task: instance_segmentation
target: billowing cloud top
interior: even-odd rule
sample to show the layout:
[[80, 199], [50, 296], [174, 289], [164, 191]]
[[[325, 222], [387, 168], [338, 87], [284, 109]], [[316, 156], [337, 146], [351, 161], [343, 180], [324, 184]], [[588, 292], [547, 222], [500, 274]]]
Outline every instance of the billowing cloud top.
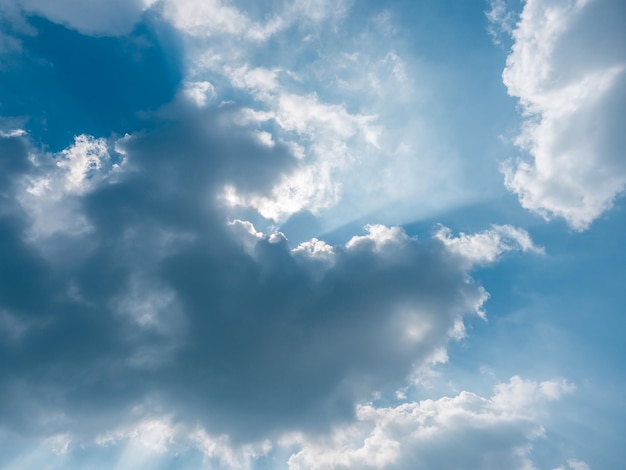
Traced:
[[522, 133], [517, 140], [518, 146], [529, 154], [532, 159], [505, 166], [506, 186], [518, 195], [523, 206], [549, 218], [556, 216], [564, 218], [573, 229], [585, 230], [591, 222], [612, 206], [613, 200], [626, 189], [625, 142], [621, 124], [626, 93], [626, 51], [618, 46], [626, 41], [623, 25], [625, 14], [623, 7], [615, 8], [615, 2], [599, 0], [530, 1], [526, 2], [518, 24], [512, 34], [514, 43], [502, 76], [510, 94], [518, 98], [526, 119]]

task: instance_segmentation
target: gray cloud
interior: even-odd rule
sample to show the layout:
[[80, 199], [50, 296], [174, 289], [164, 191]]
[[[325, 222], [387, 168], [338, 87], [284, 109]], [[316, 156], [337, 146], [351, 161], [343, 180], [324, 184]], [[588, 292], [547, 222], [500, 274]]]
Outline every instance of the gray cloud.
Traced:
[[469, 280], [465, 269], [440, 241], [419, 242], [406, 236], [402, 230], [377, 227], [346, 245], [330, 248], [332, 255], [324, 264], [314, 250], [294, 252], [284, 237], [234, 232], [215, 197], [226, 182], [243, 191], [261, 193], [296, 162], [286, 148], [261, 146], [249, 129], [233, 124], [229, 107], [201, 111], [176, 102], [153, 117], [155, 130], [141, 132], [117, 141], [117, 150], [124, 159], [123, 170], [114, 178], [92, 178], [83, 191], [59, 194], [58, 206], [71, 199], [90, 229], [80, 233], [62, 230], [29, 238], [36, 196], [27, 208], [17, 202], [26, 182], [68, 170], [68, 165], [35, 166], [27, 160], [28, 143], [25, 137], [3, 138], [2, 164], [14, 171], [3, 201], [4, 215], [1, 309], [24, 330], [10, 342], [3, 342], [2, 421], [13, 428], [46, 434], [61, 432], [96, 433], [123, 421], [133, 406], [163, 410], [215, 432], [226, 432], [236, 439], [256, 439], [294, 429], [321, 430], [354, 414], [354, 403], [397, 386], [439, 348], [444, 347], [462, 315], [476, 312], [486, 297], [481, 288]]

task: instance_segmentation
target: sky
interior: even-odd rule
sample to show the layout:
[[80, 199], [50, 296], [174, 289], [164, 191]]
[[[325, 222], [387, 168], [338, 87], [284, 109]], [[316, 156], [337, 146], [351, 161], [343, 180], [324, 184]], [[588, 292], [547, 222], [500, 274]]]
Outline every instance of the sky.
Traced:
[[626, 457], [626, 341], [626, 249], [626, 157], [626, 4], [621, 0], [88, 0], [0, 0], [0, 468], [4, 470], [337, 469], [620, 470]]

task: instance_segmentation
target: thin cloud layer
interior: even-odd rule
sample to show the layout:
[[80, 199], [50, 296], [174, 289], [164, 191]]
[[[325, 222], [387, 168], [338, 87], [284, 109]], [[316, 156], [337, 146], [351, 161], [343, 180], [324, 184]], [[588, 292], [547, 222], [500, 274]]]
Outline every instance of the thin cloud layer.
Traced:
[[65, 0], [52, 2], [45, 0], [1, 0], [0, 7], [10, 11], [14, 14], [38, 15], [43, 16], [55, 22], [77, 30], [84, 34], [109, 36], [129, 34], [140, 18], [142, 13], [158, 0], [98, 0], [86, 2], [79, 0]]
[[611, 207], [614, 201], [626, 189], [626, 167], [623, 153], [626, 142], [621, 124], [626, 93], [626, 57], [624, 48], [617, 46], [626, 42], [623, 25], [626, 20], [626, 12], [621, 1], [601, 0], [562, 0], [556, 1], [528, 0], [525, 5], [518, 24], [512, 35], [514, 43], [502, 77], [510, 95], [518, 98], [525, 120], [523, 130], [516, 143], [530, 157], [504, 166], [505, 181], [508, 188], [518, 195], [522, 205], [548, 219], [555, 217], [563, 218], [574, 230], [585, 230], [597, 218]]

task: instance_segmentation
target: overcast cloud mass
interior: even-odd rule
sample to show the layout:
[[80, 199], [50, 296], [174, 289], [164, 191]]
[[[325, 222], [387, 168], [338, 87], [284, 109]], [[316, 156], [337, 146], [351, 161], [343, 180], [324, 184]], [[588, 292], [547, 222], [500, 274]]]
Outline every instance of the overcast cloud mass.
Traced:
[[620, 373], [626, 256], [620, 242], [626, 226], [622, 197], [626, 184], [624, 119], [626, 9], [619, 0], [434, 1], [394, 2], [303, 0], [136, 0], [0, 0], [0, 469], [548, 469], [552, 470], [617, 469], [623, 460], [624, 379]]

